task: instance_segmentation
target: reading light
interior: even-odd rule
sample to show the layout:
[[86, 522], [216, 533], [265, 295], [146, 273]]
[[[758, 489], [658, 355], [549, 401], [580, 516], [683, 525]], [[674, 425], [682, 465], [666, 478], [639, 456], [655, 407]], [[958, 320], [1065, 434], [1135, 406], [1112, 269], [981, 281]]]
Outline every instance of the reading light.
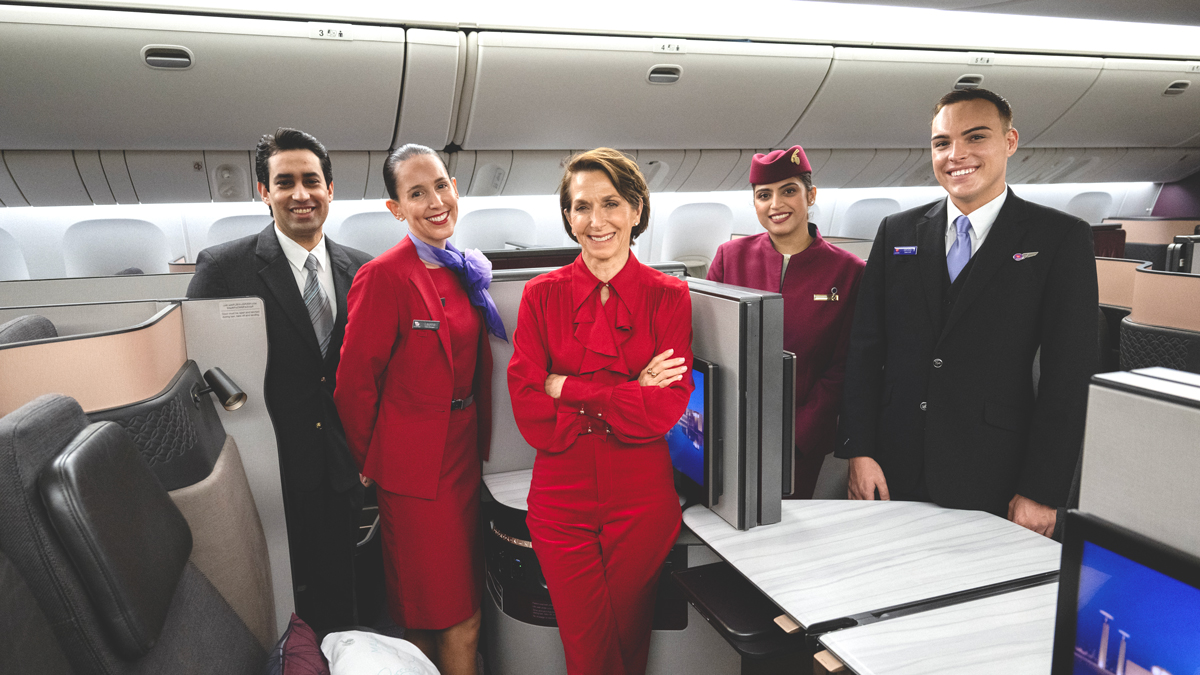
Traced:
[[204, 373], [204, 378], [209, 387], [200, 390], [197, 386], [193, 387], [192, 394], [193, 401], [198, 405], [201, 397], [206, 394], [212, 393], [227, 411], [234, 411], [241, 407], [247, 399], [246, 395], [231, 378], [225, 374], [221, 368], [215, 367]]

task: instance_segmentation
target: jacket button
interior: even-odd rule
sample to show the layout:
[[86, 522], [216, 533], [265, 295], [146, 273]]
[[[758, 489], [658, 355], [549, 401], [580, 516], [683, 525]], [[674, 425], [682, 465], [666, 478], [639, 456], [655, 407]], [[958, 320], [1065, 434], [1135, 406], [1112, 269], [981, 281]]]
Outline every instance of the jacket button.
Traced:
[[320, 379], [321, 384], [322, 383], [326, 382], [326, 377], [322, 376]]
[[919, 406], [921, 411], [926, 411], [927, 409], [927, 403], [923, 401], [924, 402], [921, 402]]
[[[317, 430], [321, 430], [323, 428], [321, 422], [317, 422], [315, 426]], [[922, 409], [924, 409], [924, 404], [922, 404]]]
[[943, 360], [939, 358], [935, 358], [933, 361], [933, 366], [936, 368], [941, 368], [943, 364]]

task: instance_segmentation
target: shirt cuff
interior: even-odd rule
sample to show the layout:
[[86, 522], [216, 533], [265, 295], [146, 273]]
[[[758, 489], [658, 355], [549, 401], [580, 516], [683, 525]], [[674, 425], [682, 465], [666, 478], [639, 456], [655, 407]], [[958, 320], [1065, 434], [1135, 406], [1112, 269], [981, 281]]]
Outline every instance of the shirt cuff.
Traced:
[[560, 405], [575, 409], [580, 414], [602, 419], [607, 408], [612, 392], [612, 387], [573, 376], [567, 376], [563, 384], [559, 399]]

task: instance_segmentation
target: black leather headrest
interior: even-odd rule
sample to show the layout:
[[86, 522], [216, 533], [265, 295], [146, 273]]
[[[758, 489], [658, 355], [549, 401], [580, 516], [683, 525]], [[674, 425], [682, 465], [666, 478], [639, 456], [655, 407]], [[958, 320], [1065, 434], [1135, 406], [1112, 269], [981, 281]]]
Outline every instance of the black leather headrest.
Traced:
[[115, 651], [130, 660], [145, 656], [158, 640], [181, 574], [192, 549], [192, 535], [186, 520], [142, 459], [124, 429], [110, 421], [90, 424], [41, 472], [38, 485], [50, 520], [80, 575]]
[[23, 315], [0, 325], [0, 344], [6, 344], [59, 337], [53, 323], [45, 317], [40, 315]]

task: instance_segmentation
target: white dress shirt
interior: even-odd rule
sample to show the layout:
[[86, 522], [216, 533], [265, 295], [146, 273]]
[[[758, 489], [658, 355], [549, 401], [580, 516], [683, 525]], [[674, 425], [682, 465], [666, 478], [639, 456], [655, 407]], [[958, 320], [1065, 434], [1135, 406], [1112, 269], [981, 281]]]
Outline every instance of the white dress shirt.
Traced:
[[[972, 256], [978, 251], [1005, 202], [1008, 193], [1007, 184], [1004, 191], [997, 197], [967, 215], [971, 223]], [[945, 250], [948, 255], [951, 248], [957, 238], [957, 229], [954, 223], [959, 216], [964, 215], [948, 196], [947, 201], [947, 225]]]
[[329, 302], [332, 314], [332, 319], [336, 321], [337, 304], [334, 288], [334, 283], [328, 254], [323, 235], [311, 252], [285, 235], [276, 225], [275, 232], [285, 256], [288, 260], [302, 298], [309, 271], [303, 267], [310, 253], [316, 256], [318, 280]]

